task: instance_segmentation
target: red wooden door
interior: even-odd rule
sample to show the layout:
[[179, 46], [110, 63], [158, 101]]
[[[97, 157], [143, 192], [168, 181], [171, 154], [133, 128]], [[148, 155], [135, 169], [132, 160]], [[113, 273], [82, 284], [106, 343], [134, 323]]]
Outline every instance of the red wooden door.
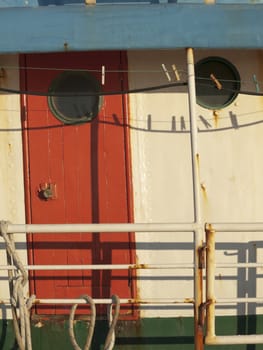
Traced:
[[[25, 67], [22, 82], [26, 90], [41, 93], [36, 95], [27, 95], [24, 100], [26, 109], [24, 125], [25, 169], [27, 200], [27, 222], [32, 223], [123, 223], [131, 221], [129, 162], [124, 96], [120, 95], [104, 96], [100, 101], [98, 116], [90, 122], [71, 125], [60, 121], [55, 115], [46, 95], [55, 80], [65, 71], [70, 72], [87, 70], [100, 86], [102, 65], [106, 67], [105, 84], [99, 88], [105, 91], [120, 91], [125, 85], [125, 76], [120, 71], [124, 69], [123, 56], [120, 52], [94, 52], [92, 53], [70, 53], [27, 55], [23, 57]], [[29, 242], [29, 262], [35, 264], [67, 264], [71, 265], [96, 264], [126, 264], [134, 262], [133, 237], [132, 233], [101, 233], [41, 234], [31, 235]], [[76, 298], [86, 293], [94, 298], [109, 298], [113, 293], [125, 298], [133, 297], [132, 285], [128, 270], [76, 271], [37, 271], [32, 275], [31, 288], [38, 298]], [[39, 313], [67, 313], [68, 307], [57, 305], [53, 307], [39, 307]], [[102, 307], [99, 312], [105, 312]]]

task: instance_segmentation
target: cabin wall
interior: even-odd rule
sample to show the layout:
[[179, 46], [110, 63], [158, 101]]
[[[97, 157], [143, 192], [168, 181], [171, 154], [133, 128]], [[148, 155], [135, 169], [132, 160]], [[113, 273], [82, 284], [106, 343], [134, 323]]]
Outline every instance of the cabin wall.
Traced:
[[[135, 222], [192, 222], [194, 218], [193, 205], [188, 102], [186, 86], [162, 91], [130, 95], [130, 119], [131, 131]], [[235, 101], [221, 110], [215, 111], [196, 106], [196, 113], [199, 132], [197, 141], [199, 157], [201, 204], [201, 212], [203, 223], [210, 222], [251, 222], [262, 221], [263, 193], [262, 172], [263, 122], [263, 97], [239, 94]], [[129, 78], [130, 88], [167, 84], [168, 80], [162, 69], [162, 63], [171, 71], [171, 64], [176, 64], [182, 82], [187, 80], [186, 52], [182, 49], [172, 51], [134, 51], [128, 53], [130, 75]], [[147, 264], [193, 262], [193, 236], [181, 233], [137, 234], [136, 238], [138, 263]], [[139, 271], [139, 292], [141, 298], [153, 297], [182, 298], [192, 297], [193, 284], [190, 269], [177, 271], [167, 270]], [[262, 253], [262, 233], [218, 233], [216, 261], [221, 263], [252, 262], [259, 260]], [[253, 297], [262, 295], [262, 276], [254, 268], [247, 272], [243, 269], [218, 269], [216, 281], [217, 298]], [[218, 56], [229, 60], [238, 69], [242, 82], [241, 90], [256, 91], [253, 75], [262, 82], [262, 51], [220, 50], [195, 50], [195, 61], [210, 56]], [[233, 304], [218, 307], [217, 314], [237, 314], [261, 312], [263, 308], [253, 303], [248, 304]], [[190, 315], [192, 311], [187, 307], [178, 306], [166, 309], [147, 308], [141, 312], [146, 317], [177, 315]]]
[[[24, 190], [24, 180], [22, 147], [21, 126], [20, 94], [14, 94], [0, 93], [0, 148], [1, 152], [0, 159], [0, 191], [1, 195], [0, 208], [0, 219], [16, 223], [25, 223]], [[0, 58], [0, 88], [20, 90], [19, 79], [19, 71], [17, 68], [19, 65], [19, 57], [16, 55], [2, 55]], [[14, 237], [21, 260], [25, 263], [27, 262], [26, 241], [26, 237], [22, 235], [14, 235]], [[9, 295], [7, 271], [0, 270], [0, 299], [9, 298]], [[6, 260], [5, 245], [1, 239], [0, 246], [0, 265], [6, 265]], [[3, 318], [11, 316], [9, 308], [3, 307], [1, 310]]]
[[[190, 145], [188, 99], [186, 86], [157, 92], [133, 94], [129, 98], [129, 103], [134, 205], [135, 222], [192, 222], [194, 218]], [[263, 194], [261, 150], [263, 146], [262, 131], [263, 97], [249, 96], [240, 94], [232, 104], [217, 113], [198, 106], [196, 112], [199, 126], [198, 143], [200, 163], [202, 218], [203, 222], [246, 222], [262, 221]], [[0, 98], [1, 164], [0, 185], [1, 201], [0, 206], [1, 218], [16, 223], [25, 223], [23, 164], [21, 126], [20, 96], [16, 94], [1, 94]], [[193, 234], [176, 233], [136, 233], [137, 262], [145, 264], [193, 263]], [[167, 68], [176, 63], [182, 82], [187, 79], [186, 53], [183, 49], [171, 51], [128, 51], [129, 75], [129, 86], [132, 89], [169, 83], [160, 66], [163, 62]], [[180, 270], [138, 270], [138, 298], [193, 298], [193, 284], [192, 271], [187, 269]], [[262, 257], [262, 234], [218, 233], [217, 262], [252, 262]], [[259, 270], [252, 269], [248, 274], [244, 269], [217, 270], [216, 290], [218, 297], [262, 296], [262, 278]], [[195, 50], [195, 60], [212, 55], [223, 57], [231, 61], [239, 71], [242, 82], [241, 89], [255, 91], [254, 73], [259, 81], [263, 81], [262, 62], [262, 51], [221, 50], [217, 51]], [[18, 55], [0, 56], [0, 66], [4, 67], [0, 81], [2, 87], [19, 89], [19, 70], [9, 68], [19, 66]], [[141, 317], [164, 317], [193, 316], [192, 306], [170, 306], [164, 307], [141, 306]], [[247, 306], [240, 303], [229, 306], [220, 306], [217, 312], [222, 315], [242, 315], [246, 312], [253, 314], [263, 312], [262, 307], [252, 303]], [[18, 234], [15, 238], [21, 259], [26, 262], [26, 250], [25, 237]], [[8, 298], [7, 273], [2, 271], [0, 281], [1, 298]], [[6, 260], [3, 242], [1, 243], [0, 264], [4, 264]], [[2, 316], [7, 317], [5, 308]]]

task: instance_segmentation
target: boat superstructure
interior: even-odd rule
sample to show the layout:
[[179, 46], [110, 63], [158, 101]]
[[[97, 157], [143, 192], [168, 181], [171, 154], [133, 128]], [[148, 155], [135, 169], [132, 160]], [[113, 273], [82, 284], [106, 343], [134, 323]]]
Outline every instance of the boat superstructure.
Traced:
[[263, 349], [262, 308], [262, 200], [263, 196], [262, 171], [262, 83], [263, 79], [261, 22], [262, 4], [163, 2], [98, 3], [92, 4], [79, 1], [30, 1], [0, 1], [2, 40], [0, 51], [0, 81], [1, 215], [1, 320], [0, 348], [6, 350], [16, 346], [20, 349], [169, 349], [253, 349]]

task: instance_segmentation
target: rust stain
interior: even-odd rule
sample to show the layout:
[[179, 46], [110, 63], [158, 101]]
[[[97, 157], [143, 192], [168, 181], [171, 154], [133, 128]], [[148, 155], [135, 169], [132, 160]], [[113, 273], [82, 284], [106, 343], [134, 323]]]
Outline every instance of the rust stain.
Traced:
[[[205, 252], [207, 248], [206, 244], [201, 244], [203, 245], [198, 248], [198, 265], [199, 269], [204, 269], [205, 267]], [[201, 287], [202, 289], [202, 286]]]
[[194, 303], [194, 299], [190, 298], [185, 298], [184, 301], [184, 303]]
[[208, 211], [208, 197], [206, 188], [204, 183], [201, 183], [201, 191], [203, 200], [204, 208], [204, 213], [207, 213]]
[[203, 327], [199, 326], [196, 328], [195, 337], [195, 349], [198, 350], [203, 350], [204, 348], [204, 340], [203, 342], [204, 336]]
[[205, 225], [205, 229], [207, 233], [209, 233], [213, 231], [214, 231], [212, 224], [208, 223]]
[[147, 269], [149, 266], [146, 264], [134, 264], [130, 266], [130, 268], [135, 269]]
[[[195, 310], [194, 316], [195, 322], [195, 349], [198, 350], [203, 350], [204, 348], [204, 341], [203, 343], [204, 336], [204, 332], [203, 327], [201, 323], [202, 317], [202, 310], [203, 290], [203, 270], [201, 265], [199, 262], [199, 267], [197, 271], [197, 280], [198, 288], [199, 292], [196, 300], [195, 301], [195, 306], [194, 310]], [[200, 247], [197, 248], [197, 252], [200, 262], [200, 252], [203, 251], [204, 247], [203, 241]]]
[[205, 198], [207, 198], [207, 194], [205, 185], [206, 184], [202, 183], [201, 184], [202, 193], [203, 193]]
[[199, 319], [198, 323], [200, 327], [204, 327], [205, 321], [205, 317], [206, 303], [202, 303], [201, 305], [200, 303], [199, 310]]
[[205, 183], [201, 183], [200, 188], [201, 186], [201, 193], [202, 203], [203, 217], [205, 220], [210, 216], [209, 213], [210, 213], [209, 200], [207, 189]]
[[[140, 285], [138, 282], [138, 277], [139, 271], [137, 274], [136, 268], [133, 272], [132, 269], [129, 269], [130, 273], [131, 272], [130, 276], [134, 279], [134, 288], [132, 288], [132, 296], [137, 298], [134, 300], [140, 300]], [[138, 305], [138, 304], [135, 303], [132, 308], [132, 311], [136, 319], [139, 319], [141, 315], [141, 311]], [[139, 258], [137, 254], [136, 254], [134, 267], [135, 266], [136, 266], [145, 265], [143, 264], [139, 264]], [[139, 330], [138, 330], [139, 332], [141, 331]]]
[[141, 300], [137, 298], [132, 298], [134, 299], [128, 299], [128, 304], [140, 304], [143, 302]]
[[198, 169], [199, 171], [200, 161], [200, 156], [198, 152], [196, 155], [196, 161]]
[[215, 110], [213, 112], [214, 126], [216, 129], [218, 127], [219, 117], [219, 111]]

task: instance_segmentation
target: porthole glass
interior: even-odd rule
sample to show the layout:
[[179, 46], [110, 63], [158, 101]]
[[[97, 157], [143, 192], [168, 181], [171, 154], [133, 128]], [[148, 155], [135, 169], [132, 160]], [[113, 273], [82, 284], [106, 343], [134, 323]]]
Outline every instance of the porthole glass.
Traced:
[[51, 110], [55, 117], [66, 124], [76, 124], [90, 121], [98, 115], [102, 102], [102, 98], [99, 94], [100, 90], [100, 85], [96, 78], [88, 72], [78, 71], [69, 71], [60, 73], [52, 82], [49, 91], [50, 95], [48, 98], [48, 103]]
[[195, 66], [196, 86], [196, 93], [197, 103], [203, 107], [210, 109], [221, 109], [232, 103], [238, 95], [240, 88], [240, 76], [237, 70], [233, 64], [225, 59], [218, 57], [209, 57], [199, 61]]

